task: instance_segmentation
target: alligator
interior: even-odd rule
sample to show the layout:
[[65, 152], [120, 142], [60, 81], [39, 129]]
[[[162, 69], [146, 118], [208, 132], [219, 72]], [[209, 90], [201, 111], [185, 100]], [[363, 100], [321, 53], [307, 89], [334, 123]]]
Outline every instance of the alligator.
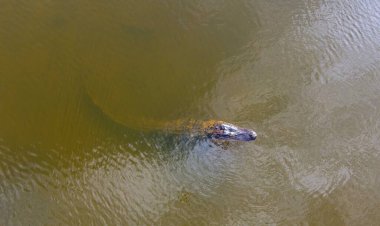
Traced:
[[[114, 122], [123, 126], [147, 131], [163, 131], [169, 133], [174, 133], [179, 134], [188, 133], [203, 137], [205, 137], [214, 141], [242, 141], [246, 142], [255, 140], [257, 136], [256, 132], [250, 129], [240, 127], [230, 123], [224, 121], [218, 120], [205, 120], [183, 119], [164, 121], [149, 119], [142, 117], [138, 120], [133, 120], [133, 118], [126, 118], [127, 120], [121, 120], [106, 111], [98, 104], [92, 99], [90, 95], [87, 95], [92, 104], [98, 108], [101, 112], [110, 118]], [[134, 123], [127, 123], [127, 121], [132, 122]]]
[[195, 134], [206, 137], [213, 140], [232, 141], [251, 141], [255, 140], [257, 136], [256, 132], [250, 129], [244, 128], [239, 127], [230, 123], [218, 120], [208, 120], [204, 121], [192, 120], [177, 120], [173, 121], [160, 123], [161, 124], [160, 128], [162, 128], [170, 133], [182, 133], [187, 130], [190, 133]]

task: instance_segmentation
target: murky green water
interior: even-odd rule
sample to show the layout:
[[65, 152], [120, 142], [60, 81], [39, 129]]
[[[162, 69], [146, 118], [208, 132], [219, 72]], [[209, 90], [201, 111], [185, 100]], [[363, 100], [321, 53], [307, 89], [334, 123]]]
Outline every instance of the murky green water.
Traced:
[[[271, 0], [205, 1], [97, 1], [57, 1], [1, 0], [0, 8], [0, 225], [303, 225], [378, 225], [380, 218], [380, 2], [371, 0], [303, 0], [275, 1]], [[221, 119], [256, 130], [260, 136], [255, 143], [233, 144], [225, 151], [208, 141], [195, 139], [185, 134], [168, 134], [158, 129], [150, 130], [146, 124], [179, 118], [206, 119]]]

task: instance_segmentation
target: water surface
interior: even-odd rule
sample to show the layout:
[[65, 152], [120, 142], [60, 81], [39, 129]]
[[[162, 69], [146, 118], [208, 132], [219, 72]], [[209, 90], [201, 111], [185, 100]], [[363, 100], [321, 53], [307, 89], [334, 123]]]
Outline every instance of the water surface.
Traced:
[[[114, 1], [46, 1], [2, 0], [0, 7], [0, 225], [135, 225], [376, 225], [380, 220], [379, 208], [380, 204], [380, 95], [380, 2], [367, 0], [333, 1], [318, 0], [278, 1], [257, 0], [219, 1]], [[199, 140], [188, 134], [169, 134], [143, 125], [181, 118], [204, 119], [222, 119], [257, 131], [259, 135], [257, 142], [230, 145], [226, 151], [207, 140]]]

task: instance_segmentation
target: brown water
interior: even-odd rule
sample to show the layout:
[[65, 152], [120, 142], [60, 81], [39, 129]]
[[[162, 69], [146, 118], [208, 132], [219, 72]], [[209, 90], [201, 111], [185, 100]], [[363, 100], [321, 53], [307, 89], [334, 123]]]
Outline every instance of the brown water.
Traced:
[[[380, 218], [380, 2], [375, 0], [303, 0], [275, 1], [271, 0], [205, 1], [116, 1], [82, 0], [52, 1], [1, 0], [0, 8], [0, 225], [290, 225], [379, 225]], [[148, 122], [171, 120], [179, 118], [206, 119], [222, 119], [257, 131], [259, 135], [257, 142], [230, 145], [226, 151], [206, 140], [197, 140], [187, 134], [167, 134], [162, 131], [142, 128]]]

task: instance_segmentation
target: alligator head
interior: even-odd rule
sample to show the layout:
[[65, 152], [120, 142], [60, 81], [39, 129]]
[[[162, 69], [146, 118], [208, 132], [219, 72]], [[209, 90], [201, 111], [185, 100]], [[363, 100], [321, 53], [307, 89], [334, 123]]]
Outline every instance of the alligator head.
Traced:
[[214, 121], [207, 126], [206, 133], [207, 137], [214, 139], [223, 140], [247, 141], [251, 141], [255, 140], [257, 136], [256, 132], [250, 129], [241, 128], [232, 124], [221, 121]]

